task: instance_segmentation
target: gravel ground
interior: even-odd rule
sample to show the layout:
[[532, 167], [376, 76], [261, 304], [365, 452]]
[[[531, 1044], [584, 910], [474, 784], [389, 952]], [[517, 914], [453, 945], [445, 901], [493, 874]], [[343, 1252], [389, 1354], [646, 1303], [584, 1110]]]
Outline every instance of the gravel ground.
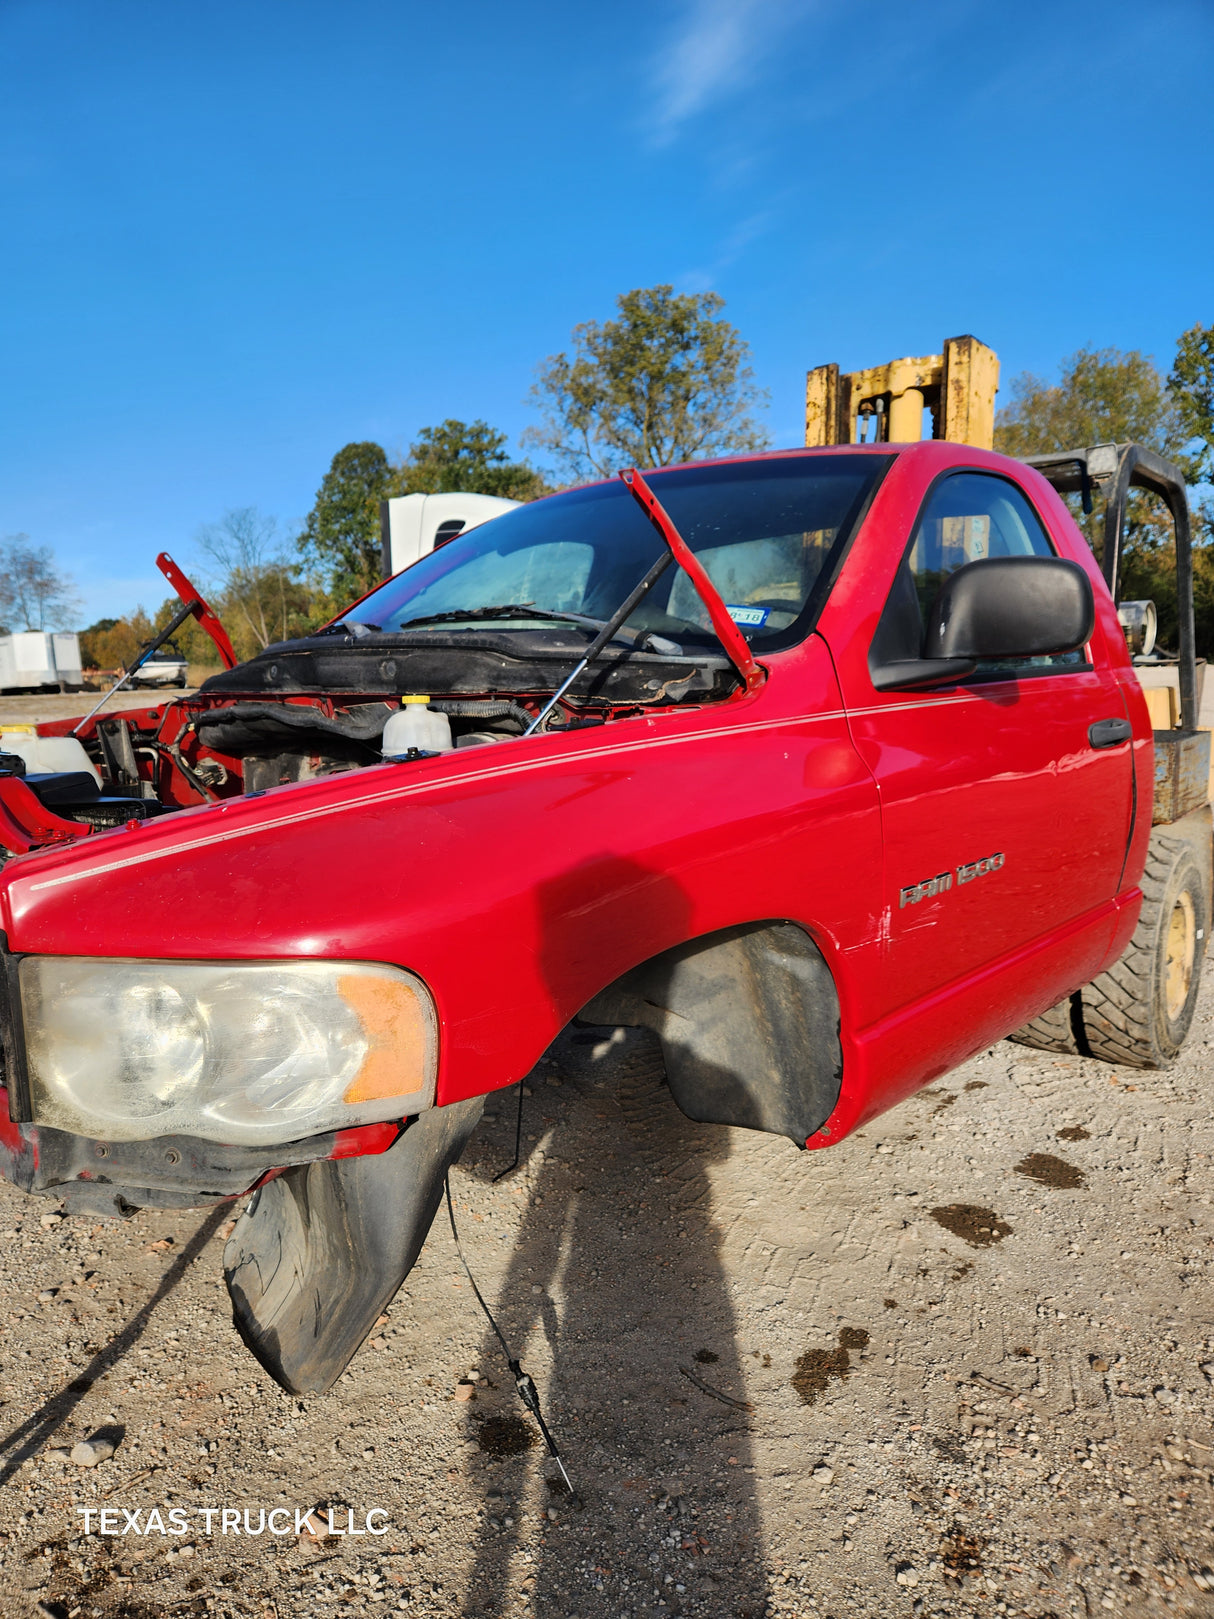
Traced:
[[[0, 695], [0, 724], [35, 724], [45, 721], [82, 717], [99, 701], [102, 693], [98, 690], [53, 696], [43, 695]], [[153, 689], [134, 691], [123, 689], [111, 696], [101, 711], [101, 716], [133, 709], [144, 709], [158, 706], [194, 693], [190, 690], [176, 689], [167, 692]]]
[[[535, 1377], [581, 1500], [568, 1499], [514, 1394], [441, 1219], [389, 1316], [330, 1395], [298, 1401], [273, 1387], [234, 1337], [220, 1271], [223, 1220], [232, 1212], [142, 1213], [118, 1225], [91, 1224], [0, 1185], [0, 1236], [9, 1252], [0, 1305], [0, 1609], [80, 1616], [406, 1614], [606, 1619], [628, 1616], [850, 1616], [1214, 1614], [1211, 1260], [1214, 1132], [1204, 1102], [1214, 1029], [1212, 981], [1184, 1058], [1167, 1074], [1142, 1074], [1001, 1044], [842, 1144], [808, 1156], [776, 1138], [691, 1124], [672, 1105], [650, 1037], [626, 1031], [565, 1035], [527, 1082], [521, 1169], [494, 1184], [513, 1147], [514, 1091], [498, 1096], [452, 1181], [465, 1250], [512, 1346]], [[117, 1451], [87, 1468], [64, 1453], [98, 1434]], [[295, 1527], [295, 1514], [321, 1504], [337, 1529], [386, 1528], [385, 1534], [327, 1534], [324, 1513]], [[285, 1534], [250, 1534], [275, 1507]]]

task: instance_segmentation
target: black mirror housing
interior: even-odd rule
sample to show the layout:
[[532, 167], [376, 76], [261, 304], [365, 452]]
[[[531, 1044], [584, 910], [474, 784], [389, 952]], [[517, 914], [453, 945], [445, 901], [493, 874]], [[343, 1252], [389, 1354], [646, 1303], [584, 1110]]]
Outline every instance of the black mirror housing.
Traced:
[[964, 565], [945, 580], [931, 611], [923, 654], [925, 659], [987, 659], [1049, 655], [1075, 651], [1090, 639], [1094, 626], [1094, 598], [1089, 577], [1077, 563], [1057, 557], [1022, 556], [984, 559]]

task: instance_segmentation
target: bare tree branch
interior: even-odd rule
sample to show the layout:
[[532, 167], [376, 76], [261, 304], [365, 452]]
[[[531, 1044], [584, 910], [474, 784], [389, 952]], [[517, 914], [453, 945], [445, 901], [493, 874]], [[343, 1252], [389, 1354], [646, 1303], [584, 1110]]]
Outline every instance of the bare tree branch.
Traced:
[[26, 533], [5, 536], [0, 542], [0, 619], [6, 629], [30, 630], [61, 629], [78, 613], [81, 603], [71, 577], [58, 569], [50, 546], [34, 546]]

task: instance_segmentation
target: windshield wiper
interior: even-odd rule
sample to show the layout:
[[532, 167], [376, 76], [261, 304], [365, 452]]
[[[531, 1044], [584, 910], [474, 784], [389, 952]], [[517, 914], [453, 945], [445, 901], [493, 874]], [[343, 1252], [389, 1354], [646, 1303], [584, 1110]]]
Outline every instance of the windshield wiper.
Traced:
[[334, 635], [347, 635], [357, 639], [381, 631], [380, 625], [363, 621], [341, 619], [311, 633], [314, 637]]
[[673, 552], [667, 549], [655, 562], [595, 638], [578, 664], [540, 711], [523, 734], [531, 736], [574, 682], [592, 663], [675, 558]]
[[586, 626], [600, 627], [602, 622], [585, 616], [543, 609], [525, 604], [511, 603], [474, 608], [458, 609], [426, 615], [404, 621], [397, 628], [397, 632], [420, 626], [486, 619], [536, 619], [571, 622]]
[[[544, 621], [567, 622], [592, 632], [600, 632], [607, 621], [584, 614], [543, 609], [524, 604], [513, 603], [478, 608], [458, 609], [414, 618], [400, 624], [394, 634], [420, 626], [499, 619], [514, 620], [538, 619]], [[631, 630], [617, 624], [612, 634], [641, 649], [667, 655], [681, 655], [682, 649], [674, 641], [646, 630]]]

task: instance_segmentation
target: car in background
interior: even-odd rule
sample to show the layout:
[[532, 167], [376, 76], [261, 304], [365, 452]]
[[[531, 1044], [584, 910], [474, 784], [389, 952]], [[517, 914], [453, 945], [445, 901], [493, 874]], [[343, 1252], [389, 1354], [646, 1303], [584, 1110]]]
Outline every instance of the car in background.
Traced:
[[149, 656], [127, 683], [132, 688], [168, 688], [185, 687], [188, 683], [188, 664], [186, 658], [169, 645]]

